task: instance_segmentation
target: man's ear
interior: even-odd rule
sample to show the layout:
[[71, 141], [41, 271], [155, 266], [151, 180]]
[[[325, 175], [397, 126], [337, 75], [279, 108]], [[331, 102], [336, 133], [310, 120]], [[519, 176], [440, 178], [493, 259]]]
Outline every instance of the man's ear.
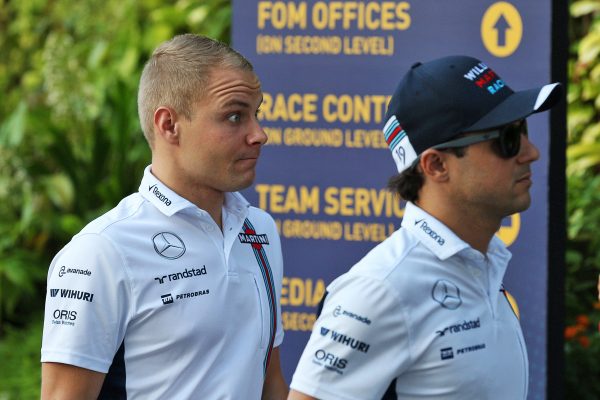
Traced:
[[429, 149], [422, 152], [419, 164], [424, 176], [435, 181], [440, 182], [446, 181], [448, 178], [448, 167], [447, 158], [448, 154], [438, 150], [433, 149]]
[[155, 135], [157, 139], [166, 141], [167, 143], [176, 145], [179, 144], [179, 136], [177, 122], [178, 115], [174, 110], [168, 107], [159, 107], [154, 114], [154, 125]]

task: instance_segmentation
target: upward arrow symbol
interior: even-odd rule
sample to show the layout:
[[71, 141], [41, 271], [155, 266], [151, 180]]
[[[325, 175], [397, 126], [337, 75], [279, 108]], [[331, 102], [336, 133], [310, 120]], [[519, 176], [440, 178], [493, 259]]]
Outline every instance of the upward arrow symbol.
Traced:
[[494, 25], [494, 28], [497, 32], [497, 40], [498, 38], [497, 44], [500, 48], [506, 46], [506, 42], [507, 30], [511, 28], [510, 24], [508, 22], [504, 16], [504, 14], [500, 14], [499, 18]]

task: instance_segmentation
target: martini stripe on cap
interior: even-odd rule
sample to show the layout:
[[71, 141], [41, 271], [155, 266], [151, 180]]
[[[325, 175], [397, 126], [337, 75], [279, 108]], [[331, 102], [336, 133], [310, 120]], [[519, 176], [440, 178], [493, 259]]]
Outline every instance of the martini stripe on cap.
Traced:
[[388, 122], [384, 128], [384, 136], [386, 140], [387, 143], [389, 138], [397, 128], [401, 126], [399, 124], [395, 117], [392, 117]]
[[392, 143], [399, 133], [404, 132], [399, 124], [391, 133], [386, 139], [387, 144], [389, 145]]

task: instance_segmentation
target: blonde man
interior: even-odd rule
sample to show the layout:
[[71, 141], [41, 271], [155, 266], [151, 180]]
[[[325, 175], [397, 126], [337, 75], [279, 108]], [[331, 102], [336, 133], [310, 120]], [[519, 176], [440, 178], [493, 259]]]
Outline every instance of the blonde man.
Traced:
[[261, 85], [249, 61], [225, 44], [201, 36], [189, 34], [178, 36], [158, 47], [147, 63], [140, 80], [138, 103], [141, 125], [152, 151], [152, 164], [147, 167], [138, 192], [123, 199], [115, 208], [89, 224], [56, 255], [49, 269], [42, 353], [42, 399], [282, 399], [288, 394], [281, 372], [278, 347], [283, 339], [279, 298], [283, 271], [280, 243], [272, 217], [250, 205], [237, 191], [251, 185], [262, 145], [268, 140], [256, 117], [262, 98]]

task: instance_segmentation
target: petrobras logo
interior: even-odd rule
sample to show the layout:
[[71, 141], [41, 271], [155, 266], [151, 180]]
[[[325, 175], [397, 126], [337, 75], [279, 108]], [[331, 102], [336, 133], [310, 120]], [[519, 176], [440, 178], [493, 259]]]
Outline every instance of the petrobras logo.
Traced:
[[50, 295], [52, 297], [58, 297], [63, 298], [80, 300], [89, 302], [93, 302], [94, 294], [82, 291], [75, 290], [69, 289], [49, 289]]
[[165, 279], [168, 278], [168, 282], [174, 281], [182, 279], [186, 279], [201, 276], [207, 274], [207, 270], [205, 265], [201, 268], [189, 268], [191, 269], [186, 268], [183, 272], [179, 272], [167, 275], [163, 275], [162, 277], [155, 277], [154, 280], [158, 281], [159, 285], [165, 283]]
[[163, 305], [172, 304], [173, 302], [173, 298], [171, 294], [170, 293], [161, 296], [161, 299], [163, 303]]
[[458, 349], [457, 350], [457, 355], [459, 355], [473, 352], [482, 350], [486, 348], [485, 342], [480, 344], [478, 344], [465, 347]]
[[454, 357], [453, 348], [451, 347], [447, 348], [443, 348], [440, 350], [440, 354], [441, 360], [446, 360], [455, 358]]
[[171, 200], [165, 196], [165, 195], [160, 192], [156, 184], [149, 186], [149, 192], [153, 193], [159, 200], [167, 206], [171, 206]]
[[481, 343], [464, 347], [457, 349], [455, 353], [453, 349], [454, 348], [450, 347], [440, 349], [440, 356], [441, 360], [448, 360], [452, 359], [456, 356], [457, 357], [473, 352], [480, 351], [486, 349], [486, 343]]
[[367, 353], [371, 345], [341, 333], [329, 329], [325, 327], [321, 327], [320, 330], [321, 335], [333, 341], [340, 343], [353, 349], [360, 352]]
[[73, 274], [87, 276], [91, 276], [92, 272], [88, 269], [72, 268], [68, 268], [65, 266], [61, 266], [60, 270], [59, 271], [58, 276], [62, 278], [64, 276], [68, 274]]
[[78, 312], [64, 309], [57, 309], [53, 311], [53, 317], [52, 324], [58, 325], [75, 326], [75, 322], [74, 322], [77, 318], [77, 313]]
[[345, 316], [356, 320], [369, 326], [372, 322], [369, 318], [362, 316], [356, 314], [348, 310], [346, 310], [342, 309], [341, 305], [337, 305], [333, 312], [334, 317]]
[[205, 289], [203, 290], [202, 290], [191, 292], [176, 295], [176, 300], [188, 299], [191, 298], [210, 294], [209, 289]]
[[175, 294], [169, 293], [161, 296], [161, 300], [163, 305], [172, 304], [176, 301], [182, 301], [200, 297], [210, 295], [210, 289], [202, 289], [196, 291], [181, 293], [177, 293]]
[[454, 324], [444, 328], [444, 329], [435, 332], [440, 336], [444, 336], [448, 333], [452, 334], [459, 333], [473, 329], [477, 329], [481, 327], [480, 318], [476, 318], [478, 319], [469, 321], [465, 320], [461, 323]]
[[427, 235], [436, 241], [438, 245], [443, 246], [445, 243], [445, 239], [438, 234], [431, 228], [428, 226], [427, 222], [423, 219], [415, 221], [415, 225], [419, 225], [419, 228], [424, 231]]
[[341, 358], [334, 354], [326, 351], [322, 349], [318, 349], [315, 353], [313, 359], [313, 363], [321, 366], [329, 370], [337, 373], [341, 375], [344, 373], [344, 369], [348, 366], [348, 360]]

